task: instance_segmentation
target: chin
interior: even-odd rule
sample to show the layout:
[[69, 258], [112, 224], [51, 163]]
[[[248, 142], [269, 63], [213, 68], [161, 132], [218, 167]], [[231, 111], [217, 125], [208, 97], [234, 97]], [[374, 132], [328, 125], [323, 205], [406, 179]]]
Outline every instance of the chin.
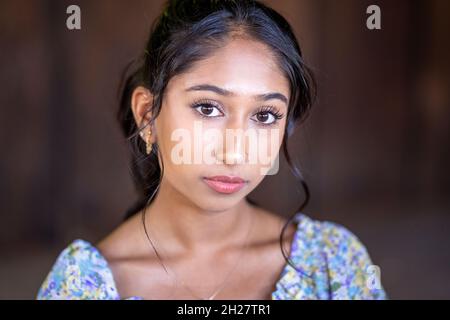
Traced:
[[[210, 211], [219, 213], [229, 209], [233, 207], [239, 203], [243, 198], [244, 197], [225, 197], [219, 195], [218, 197], [214, 196], [205, 196], [202, 200], [201, 198], [201, 202], [198, 206], [202, 209], [206, 211]], [[223, 197], [221, 200], [220, 197]]]

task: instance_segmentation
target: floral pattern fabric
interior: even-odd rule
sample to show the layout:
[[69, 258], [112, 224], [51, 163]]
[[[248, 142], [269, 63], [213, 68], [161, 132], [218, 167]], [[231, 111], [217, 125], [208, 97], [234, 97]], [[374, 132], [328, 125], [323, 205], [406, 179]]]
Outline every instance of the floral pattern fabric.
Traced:
[[[388, 298], [378, 278], [374, 278], [372, 262], [365, 247], [353, 233], [341, 225], [331, 222], [314, 220], [302, 213], [297, 213], [294, 218], [297, 228], [291, 247], [290, 258], [295, 267], [286, 264], [271, 296], [272, 300], [334, 299], [374, 299], [379, 300]], [[117, 289], [112, 272], [107, 262], [98, 249], [87, 241], [78, 238], [72, 242], [61, 252], [41, 286], [37, 295], [38, 300], [67, 300], [91, 299], [112, 300], [141, 300], [140, 296], [120, 297]]]

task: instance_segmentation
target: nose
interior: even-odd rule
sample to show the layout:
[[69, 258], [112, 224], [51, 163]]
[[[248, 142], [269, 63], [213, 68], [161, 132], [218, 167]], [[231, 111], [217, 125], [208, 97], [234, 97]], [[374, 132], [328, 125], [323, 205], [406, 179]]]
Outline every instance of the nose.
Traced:
[[227, 165], [235, 165], [242, 164], [245, 162], [247, 154], [247, 146], [245, 142], [245, 130], [247, 129], [245, 125], [243, 125], [241, 121], [234, 121], [234, 123], [228, 124], [226, 128], [223, 133], [223, 139], [222, 145], [216, 151], [216, 156], [217, 160]]
[[219, 150], [216, 154], [217, 159], [221, 162], [227, 165], [232, 165], [243, 164], [245, 160], [244, 152], [242, 152], [242, 149], [243, 148], [239, 147], [235, 149], [229, 148], [223, 148], [223, 150]]

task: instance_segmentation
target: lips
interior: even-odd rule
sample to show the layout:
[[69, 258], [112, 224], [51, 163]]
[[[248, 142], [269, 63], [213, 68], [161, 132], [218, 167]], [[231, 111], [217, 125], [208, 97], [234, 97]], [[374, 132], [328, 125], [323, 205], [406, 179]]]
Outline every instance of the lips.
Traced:
[[227, 194], [231, 194], [239, 191], [246, 185], [248, 181], [236, 176], [214, 176], [208, 177], [203, 178], [204, 181], [210, 188], [219, 193]]

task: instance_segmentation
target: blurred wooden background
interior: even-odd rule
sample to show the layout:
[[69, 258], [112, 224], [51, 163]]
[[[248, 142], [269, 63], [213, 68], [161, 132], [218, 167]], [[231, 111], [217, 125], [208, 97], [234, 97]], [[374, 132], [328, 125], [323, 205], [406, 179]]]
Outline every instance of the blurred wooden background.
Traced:
[[[304, 212], [314, 218], [331, 220], [346, 225], [365, 243], [375, 263], [381, 267], [382, 280], [390, 298], [411, 299], [450, 298], [450, 263], [449, 140], [450, 2], [445, 0], [376, 0], [274, 0], [265, 2], [281, 12], [294, 27], [307, 60], [315, 71], [319, 84], [319, 98], [311, 117], [296, 133], [289, 145], [311, 188], [312, 200]], [[162, 1], [97, 0], [93, 1], [1, 0], [0, 5], [0, 119], [1, 140], [0, 175], [0, 298], [33, 299], [40, 285], [60, 251], [75, 238], [97, 241], [121, 222], [124, 212], [136, 197], [129, 173], [127, 152], [114, 117], [117, 106], [117, 90], [120, 72], [129, 60], [142, 50], [152, 21], [160, 13]], [[303, 198], [284, 164], [277, 176], [267, 178], [252, 196], [266, 207], [285, 215], [291, 214]], [[382, 29], [374, 31], [366, 29], [366, 8], [373, 3], [379, 5], [382, 13]], [[70, 32], [66, 27], [66, 8], [71, 4], [80, 5], [82, 30]], [[282, 195], [276, 198], [270, 196], [281, 191]]]

